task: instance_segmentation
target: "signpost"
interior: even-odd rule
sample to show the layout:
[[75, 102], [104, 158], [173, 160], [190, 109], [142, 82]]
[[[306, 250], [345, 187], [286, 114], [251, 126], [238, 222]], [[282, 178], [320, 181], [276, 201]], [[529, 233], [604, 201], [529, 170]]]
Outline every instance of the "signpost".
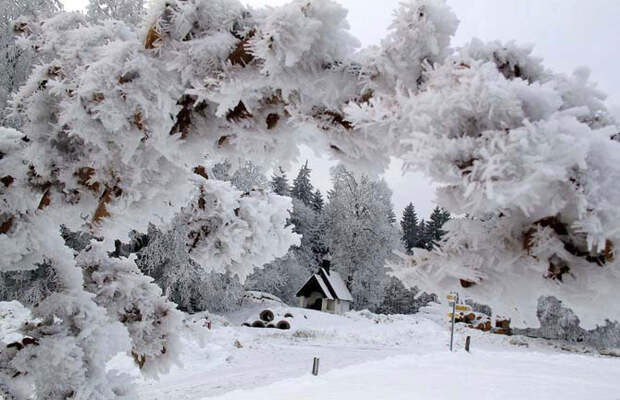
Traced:
[[452, 308], [451, 319], [451, 329], [450, 346], [450, 350], [452, 353], [453, 349], [454, 328], [455, 324], [455, 318], [458, 300], [458, 293], [454, 294], [452, 294], [447, 296], [448, 301], [449, 299], [449, 304], [451, 303]]
[[[474, 314], [468, 316], [462, 314], [463, 312], [472, 311], [472, 307], [468, 305], [464, 304], [459, 304], [459, 293], [452, 293], [447, 295], [448, 303], [451, 308], [451, 312], [448, 313], [448, 316], [451, 320], [451, 328], [450, 347], [450, 351], [453, 351], [454, 334], [456, 314], [457, 311], [461, 312], [461, 318], [466, 321], [468, 321], [467, 317], [468, 318], [472, 319]], [[467, 336], [465, 344], [465, 349], [469, 352], [471, 340], [471, 336]]]

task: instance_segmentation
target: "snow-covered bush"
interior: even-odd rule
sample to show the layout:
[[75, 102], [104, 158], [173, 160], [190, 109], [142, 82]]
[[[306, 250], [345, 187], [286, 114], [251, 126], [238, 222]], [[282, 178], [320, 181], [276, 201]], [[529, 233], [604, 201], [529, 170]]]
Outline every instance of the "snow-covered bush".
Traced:
[[579, 318], [575, 315], [573, 311], [567, 308], [562, 306], [562, 302], [554, 297], [551, 296], [547, 297], [540, 297], [538, 300], [538, 307], [537, 314], [540, 324], [539, 332], [541, 336], [545, 338], [578, 341], [583, 341], [584, 331], [580, 326]]
[[591, 346], [599, 350], [615, 350], [620, 349], [620, 325], [617, 321], [613, 322], [607, 319], [602, 327], [598, 325], [593, 329], [587, 330], [581, 327], [579, 317], [569, 308], [563, 306], [561, 301], [552, 296], [542, 296], [538, 299], [537, 310], [537, 315], [540, 326], [539, 328], [530, 328], [517, 330], [515, 333], [531, 336], [582, 344]]
[[392, 276], [387, 278], [387, 282], [385, 284], [382, 302], [375, 308], [375, 312], [382, 314], [413, 314], [418, 312], [420, 308], [426, 306], [431, 302], [437, 302], [438, 300], [436, 295], [424, 293], [419, 293], [418, 287], [406, 288], [398, 278]]

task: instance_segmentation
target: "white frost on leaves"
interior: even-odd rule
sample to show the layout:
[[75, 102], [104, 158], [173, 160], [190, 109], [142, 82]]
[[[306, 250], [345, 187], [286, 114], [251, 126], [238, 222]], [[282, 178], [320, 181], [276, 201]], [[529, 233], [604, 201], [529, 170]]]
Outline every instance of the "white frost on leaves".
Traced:
[[288, 211], [292, 206], [290, 198], [255, 190], [245, 193], [233, 188], [230, 183], [211, 180], [206, 180], [196, 192], [190, 205], [182, 208], [177, 225], [183, 227], [187, 232], [187, 246], [189, 254], [194, 260], [209, 270], [237, 274], [243, 282], [255, 267], [261, 267], [268, 262], [285, 254], [291, 245], [299, 244], [299, 236], [292, 232], [292, 226], [285, 227]]
[[[139, 32], [120, 21], [108, 20], [93, 25], [80, 13], [62, 13], [41, 22], [24, 21], [22, 41], [37, 49], [41, 62], [13, 98], [12, 112], [25, 122], [19, 131], [0, 129], [0, 232], [0, 271], [31, 269], [45, 260], [54, 269], [62, 290], [46, 298], [33, 312], [46, 323], [32, 332], [41, 344], [3, 357], [0, 366], [21, 371], [58, 371], [50, 380], [41, 372], [29, 377], [40, 398], [63, 398], [77, 390], [77, 397], [111, 397], [116, 380], [103, 369], [110, 351], [129, 351], [141, 336], [136, 361], [146, 371], [165, 371], [168, 356], [154, 356], [162, 343], [149, 337], [148, 326], [159, 318], [154, 309], [166, 304], [154, 286], [107, 256], [115, 240], [126, 240], [131, 230], [146, 231], [149, 223], [162, 226], [182, 214], [195, 241], [188, 243], [198, 259], [217, 271], [230, 271], [244, 277], [254, 268], [283, 254], [297, 239], [285, 225], [289, 203], [280, 197], [255, 191], [245, 195], [209, 176], [211, 166], [226, 159], [246, 159], [266, 168], [294, 161], [301, 143], [361, 169], [386, 168], [390, 156], [403, 157], [407, 169], [421, 170], [441, 185], [437, 202], [453, 213], [468, 216], [450, 223], [441, 254], [429, 254], [424, 261], [437, 280], [458, 284], [460, 278], [477, 284], [467, 290], [491, 298], [500, 297], [521, 285], [534, 305], [539, 294], [555, 295], [578, 313], [598, 306], [607, 298], [607, 314], [620, 315], [620, 303], [612, 301], [618, 282], [617, 250], [620, 245], [620, 190], [616, 183], [620, 161], [619, 128], [604, 106], [604, 95], [591, 83], [586, 68], [567, 76], [547, 71], [527, 47], [476, 41], [457, 50], [449, 46], [458, 22], [444, 0], [408, 2], [398, 9], [388, 38], [379, 45], [354, 54], [357, 44], [347, 31], [346, 11], [329, 0], [298, 1], [265, 10], [247, 10], [240, 2], [220, 0], [157, 1]], [[127, 310], [86, 283], [90, 273], [80, 268], [60, 235], [60, 225], [74, 231], [88, 231], [100, 240], [90, 261], [109, 270], [122, 298], [144, 306], [142, 331], [123, 316]], [[174, 331], [174, 312], [162, 319], [164, 332]], [[42, 370], [30, 356], [53, 361]], [[66, 350], [56, 358], [48, 356], [61, 348]]]

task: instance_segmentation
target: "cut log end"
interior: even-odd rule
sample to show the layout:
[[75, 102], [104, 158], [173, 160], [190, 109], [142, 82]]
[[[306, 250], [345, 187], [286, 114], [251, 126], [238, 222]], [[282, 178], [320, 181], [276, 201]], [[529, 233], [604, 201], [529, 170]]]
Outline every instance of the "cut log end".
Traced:
[[269, 322], [273, 321], [275, 316], [274, 317], [274, 313], [270, 310], [263, 310], [259, 315], [259, 316], [262, 321]]
[[291, 328], [291, 326], [289, 322], [284, 320], [280, 321], [276, 324], [276, 326], [277, 328], [283, 330], [287, 330]]
[[256, 328], [265, 328], [265, 323], [263, 321], [257, 320], [258, 321], [254, 321], [251, 325], [251, 327]]

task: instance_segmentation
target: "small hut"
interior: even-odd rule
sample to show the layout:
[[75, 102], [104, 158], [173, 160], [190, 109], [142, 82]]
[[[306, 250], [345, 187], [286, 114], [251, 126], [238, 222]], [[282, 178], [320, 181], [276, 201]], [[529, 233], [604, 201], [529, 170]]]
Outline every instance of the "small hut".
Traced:
[[353, 300], [352, 296], [339, 273], [335, 271], [330, 271], [330, 260], [324, 260], [317, 273], [313, 274], [298, 292], [296, 295], [299, 299], [299, 307], [329, 312], [335, 314], [342, 314], [348, 311]]

